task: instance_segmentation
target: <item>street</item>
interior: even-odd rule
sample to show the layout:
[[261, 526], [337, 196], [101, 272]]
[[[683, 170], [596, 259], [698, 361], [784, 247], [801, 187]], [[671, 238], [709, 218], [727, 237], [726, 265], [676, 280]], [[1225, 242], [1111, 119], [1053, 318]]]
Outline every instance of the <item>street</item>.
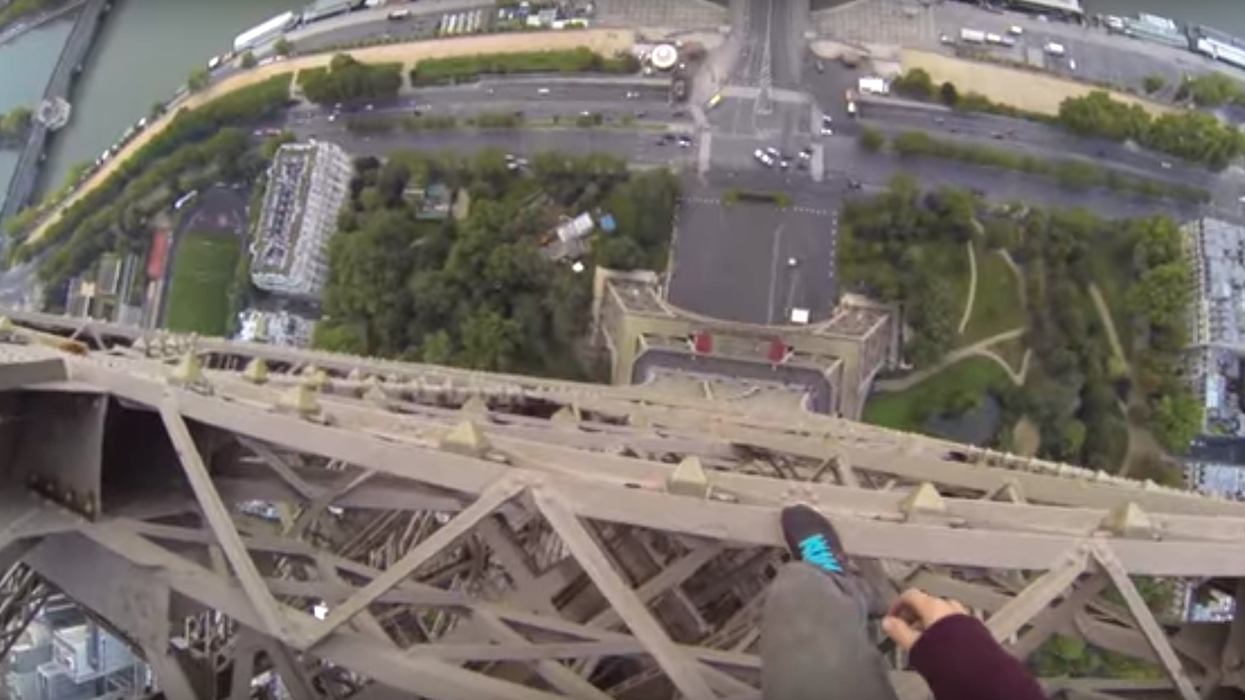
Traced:
[[[790, 323], [792, 309], [809, 309], [811, 322], [827, 319], [835, 301], [835, 250], [837, 243], [837, 208], [841, 193], [817, 186], [807, 179], [793, 185], [777, 181], [766, 173], [752, 172], [730, 177], [714, 176], [705, 183], [696, 178], [684, 178], [683, 203], [678, 214], [668, 297], [676, 306], [712, 317], [748, 323], [770, 325]], [[772, 204], [743, 203], [725, 204], [722, 196], [731, 189], [791, 194], [792, 206], [783, 210]]]

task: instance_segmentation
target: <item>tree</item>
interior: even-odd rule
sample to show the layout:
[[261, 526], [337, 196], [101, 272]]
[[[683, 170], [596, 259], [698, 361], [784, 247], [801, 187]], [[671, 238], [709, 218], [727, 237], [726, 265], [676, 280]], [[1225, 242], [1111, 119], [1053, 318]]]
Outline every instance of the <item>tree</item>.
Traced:
[[929, 99], [935, 95], [936, 90], [930, 74], [921, 68], [914, 68], [893, 79], [891, 89], [898, 94], [920, 99]]
[[294, 48], [292, 44], [286, 39], [283, 37], [277, 41], [274, 46], [274, 51], [281, 56], [289, 56], [293, 54]]
[[439, 365], [448, 365], [452, 363], [454, 355], [453, 342], [448, 332], [440, 330], [427, 336], [422, 345], [422, 362]]
[[1143, 81], [1143, 88], [1147, 94], [1152, 94], [1159, 91], [1166, 85], [1166, 81], [1162, 75], [1147, 75]]
[[1204, 419], [1203, 410], [1199, 401], [1187, 387], [1182, 386], [1171, 393], [1160, 398], [1154, 404], [1151, 416], [1150, 428], [1155, 437], [1164, 447], [1175, 452], [1184, 452], [1194, 438], [1201, 432]]
[[1176, 96], [1177, 100], [1190, 100], [1199, 107], [1210, 108], [1219, 107], [1229, 103], [1240, 101], [1245, 94], [1237, 81], [1222, 73], [1215, 71], [1194, 77], [1187, 77], [1178, 90]]
[[20, 139], [25, 137], [33, 122], [33, 112], [29, 108], [20, 106], [0, 116], [0, 139]]
[[522, 333], [520, 326], [516, 321], [502, 317], [494, 311], [480, 311], [465, 319], [460, 330], [463, 345], [460, 357], [463, 365], [470, 368], [487, 371], [505, 371], [513, 367]]
[[250, 69], [255, 67], [258, 62], [253, 52], [251, 51], [247, 51], [242, 54], [240, 61], [241, 67], [245, 69]]
[[886, 142], [886, 138], [881, 132], [874, 128], [870, 127], [865, 127], [861, 132], [859, 139], [859, 143], [866, 151], [873, 152], [880, 151]]
[[210, 74], [206, 68], [200, 67], [192, 71], [189, 75], [187, 81], [187, 87], [192, 92], [197, 92], [207, 87], [210, 81]]
[[947, 81], [942, 84], [939, 91], [940, 101], [949, 106], [954, 106], [958, 103], [959, 97], [957, 89], [953, 83]]

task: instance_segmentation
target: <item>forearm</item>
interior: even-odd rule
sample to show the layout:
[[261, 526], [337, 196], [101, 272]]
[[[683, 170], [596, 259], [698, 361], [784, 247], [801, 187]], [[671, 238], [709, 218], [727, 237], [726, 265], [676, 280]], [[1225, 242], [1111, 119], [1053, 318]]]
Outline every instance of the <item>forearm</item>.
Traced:
[[910, 659], [912, 665], [926, 681], [937, 700], [1045, 700], [1046, 696], [1023, 664], [1005, 651], [993, 638], [983, 623], [969, 615], [951, 615], [940, 620], [923, 633], [911, 650]]

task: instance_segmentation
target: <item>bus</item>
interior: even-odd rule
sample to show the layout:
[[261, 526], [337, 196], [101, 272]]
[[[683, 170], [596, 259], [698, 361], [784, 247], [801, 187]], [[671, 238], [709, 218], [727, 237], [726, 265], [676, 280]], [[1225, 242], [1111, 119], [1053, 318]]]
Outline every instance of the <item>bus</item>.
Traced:
[[708, 109], [712, 109], [719, 105], [723, 98], [722, 91], [716, 94], [708, 101], [707, 106]]

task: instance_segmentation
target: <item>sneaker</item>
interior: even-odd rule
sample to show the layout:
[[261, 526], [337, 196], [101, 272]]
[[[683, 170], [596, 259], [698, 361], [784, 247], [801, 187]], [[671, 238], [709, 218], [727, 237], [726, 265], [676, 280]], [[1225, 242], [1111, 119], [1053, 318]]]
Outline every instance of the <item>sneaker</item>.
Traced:
[[782, 512], [781, 521], [785, 540], [792, 556], [830, 574], [844, 574], [847, 570], [848, 560], [838, 536], [830, 522], [814, 509], [804, 505], [796, 505], [785, 508]]

